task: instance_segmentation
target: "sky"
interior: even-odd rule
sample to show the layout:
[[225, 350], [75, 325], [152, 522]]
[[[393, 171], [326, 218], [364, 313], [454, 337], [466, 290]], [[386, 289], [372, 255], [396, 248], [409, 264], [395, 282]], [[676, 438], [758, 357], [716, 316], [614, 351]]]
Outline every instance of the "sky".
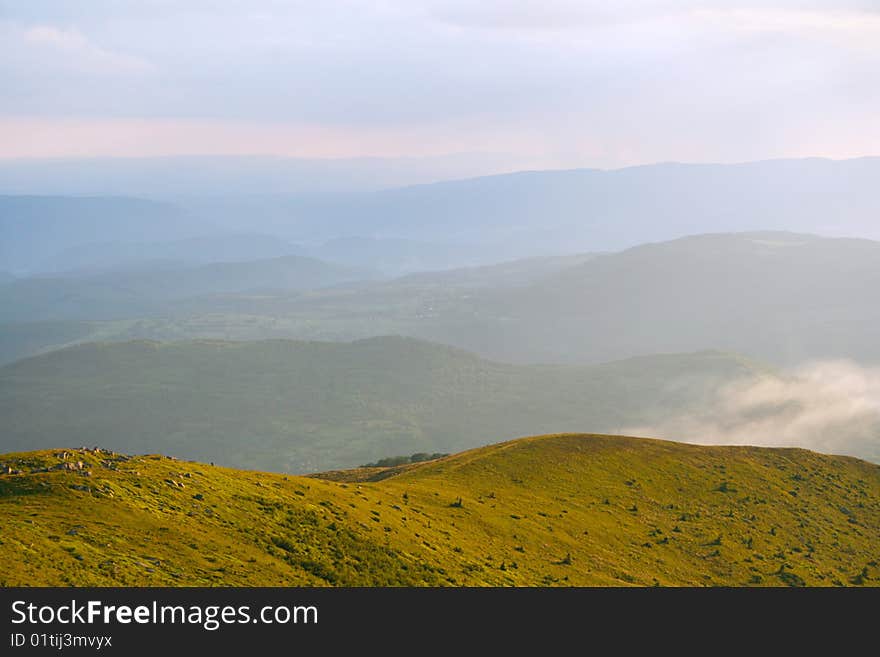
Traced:
[[0, 158], [141, 157], [180, 155], [268, 155], [310, 158], [427, 157], [460, 153], [500, 153], [515, 167], [614, 167], [663, 161], [732, 162], [783, 157], [880, 155], [880, 0], [617, 0], [613, 2], [589, 0], [323, 0], [81, 0], [0, 0]]

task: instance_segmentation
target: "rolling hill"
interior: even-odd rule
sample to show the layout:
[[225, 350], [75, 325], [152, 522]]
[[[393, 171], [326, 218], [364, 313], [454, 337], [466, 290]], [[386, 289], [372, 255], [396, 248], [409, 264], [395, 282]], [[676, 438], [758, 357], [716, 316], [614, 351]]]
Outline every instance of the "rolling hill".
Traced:
[[[81, 275], [38, 281], [35, 299], [27, 298], [26, 285], [8, 292], [10, 300], [18, 293], [18, 305], [9, 304], [5, 315], [9, 321], [0, 321], [0, 365], [79, 342], [145, 339], [163, 341], [196, 338], [235, 340], [291, 339], [347, 341], [387, 334], [406, 334], [412, 322], [458, 304], [475, 290], [522, 286], [592, 259], [594, 253], [569, 256], [543, 257], [504, 262], [492, 265], [419, 273], [388, 280], [336, 286], [331, 290], [290, 291], [264, 290], [257, 294], [232, 292], [153, 303], [129, 290], [127, 296], [114, 287], [117, 279], [132, 279], [131, 262], [128, 271], [98, 277]], [[94, 317], [75, 320], [46, 319], [35, 322], [32, 316], [87, 315], [91, 312], [119, 317], [135, 312], [151, 312], [158, 314], [103, 321]], [[147, 289], [148, 297], [159, 295], [175, 296], [187, 287], [160, 285], [158, 290]], [[160, 245], [165, 249], [185, 248], [192, 244], [205, 245], [206, 240], [191, 240]], [[170, 270], [180, 270], [175, 265], [151, 263], [167, 280]], [[78, 294], [86, 305], [70, 307], [67, 291]], [[207, 270], [226, 269], [229, 273], [249, 268], [219, 265]], [[211, 280], [214, 289], [234, 286]], [[373, 272], [353, 269], [361, 277], [371, 277]], [[143, 270], [139, 276], [146, 285], [150, 278]], [[298, 287], [302, 280], [287, 283]], [[73, 277], [79, 281], [71, 283], [65, 279]], [[208, 249], [201, 254], [217, 253]]]
[[459, 345], [499, 359], [552, 361], [593, 361], [651, 353], [689, 351], [710, 348], [736, 352], [779, 365], [795, 364], [810, 359], [847, 357], [862, 362], [880, 363], [880, 346], [871, 328], [880, 324], [880, 306], [867, 300], [880, 285], [880, 242], [854, 239], [832, 239], [800, 234], [763, 232], [757, 233], [702, 235], [638, 247], [598, 258], [535, 283], [531, 287], [482, 299], [491, 345]]
[[594, 435], [554, 435], [502, 443], [395, 471], [378, 481], [375, 472], [335, 473], [336, 481], [232, 470], [155, 455], [132, 457], [101, 450], [67, 449], [2, 455], [0, 491], [4, 530], [0, 543], [0, 586], [93, 585], [156, 586], [302, 586], [568, 586], [572, 585], [655, 586], [880, 586], [880, 465], [800, 450], [693, 446], [654, 440]]
[[836, 160], [816, 158], [772, 160], [737, 164], [697, 164], [663, 163], [612, 170], [585, 169], [529, 171], [456, 180], [348, 195], [318, 195], [272, 199], [283, 210], [258, 230], [294, 239], [324, 240], [344, 235], [365, 235], [432, 242], [436, 240], [485, 245], [487, 254], [495, 247], [522, 257], [551, 253], [618, 250], [649, 241], [668, 240], [691, 234], [764, 230], [811, 232], [832, 236], [855, 235], [880, 239], [876, 223], [880, 202], [874, 190], [880, 175], [880, 157]]
[[[590, 169], [526, 171], [403, 186], [407, 180], [443, 180], [443, 176], [413, 176], [419, 160], [398, 160], [386, 184], [360, 191], [325, 188], [330, 169], [352, 165], [375, 174], [382, 161], [324, 162], [300, 186], [295, 183], [298, 161], [245, 158], [172, 158], [155, 160], [38, 162], [0, 164], [4, 182], [23, 176], [39, 182], [16, 187], [70, 190], [71, 196], [0, 196], [0, 269], [31, 272], [59, 251], [91, 242], [152, 242], [223, 233], [261, 233], [301, 243], [331, 242], [320, 259], [329, 259], [333, 251], [346, 263], [376, 268], [390, 257], [396, 262], [385, 271], [412, 271], [408, 263], [425, 268], [472, 265], [540, 255], [619, 250], [650, 241], [669, 240], [694, 233], [786, 230], [836, 236], [850, 235], [880, 239], [876, 221], [880, 207], [875, 188], [880, 175], [880, 157], [836, 160], [816, 158], [776, 160], [734, 164], [696, 164], [664, 163], [613, 170]], [[84, 197], [76, 195], [102, 193], [103, 189], [175, 198], [174, 204], [121, 197]], [[476, 247], [463, 260], [449, 245]], [[258, 181], [263, 191], [243, 191], [242, 180]], [[132, 174], [144, 184], [126, 184]], [[482, 170], [505, 169], [502, 162]]]
[[353, 466], [400, 454], [460, 451], [495, 439], [548, 431], [615, 430], [636, 424], [648, 424], [708, 407], [715, 391], [724, 384], [773, 375], [759, 365], [736, 356], [715, 352], [647, 357], [587, 367], [515, 366], [487, 361], [457, 349], [404, 338], [385, 337], [347, 343], [276, 341], [246, 342], [199, 341], [167, 343], [145, 342], [83, 344], [0, 367], [0, 415], [3, 419], [0, 452], [52, 447], [62, 433], [68, 445], [97, 444], [127, 453], [157, 452], [237, 467], [303, 472]]
[[210, 223], [189, 215], [179, 207], [169, 203], [137, 198], [114, 196], [54, 196], [0, 195], [0, 269], [18, 273], [32, 272], [60, 250], [97, 241], [140, 241], [191, 237], [209, 230]]
[[[121, 319], [116, 325], [95, 324], [89, 332], [92, 340], [154, 339], [169, 340], [200, 338], [246, 340], [277, 338], [344, 341], [384, 335], [405, 335], [458, 347], [495, 360], [519, 363], [593, 363], [642, 355], [719, 349], [785, 367], [821, 359], [849, 358], [865, 365], [880, 363], [880, 345], [871, 328], [880, 324], [880, 306], [873, 302], [872, 291], [880, 286], [880, 242], [775, 232], [700, 235], [644, 245], [618, 253], [524, 260], [490, 266], [405, 276], [394, 280], [342, 284], [328, 289], [222, 293], [197, 297], [180, 295], [236, 286], [232, 271], [227, 285], [222, 277], [199, 288], [174, 281], [170, 272], [154, 287], [174, 300], [149, 304], [140, 288], [87, 290], [79, 294], [85, 282], [22, 280], [0, 287], [1, 341], [10, 323], [41, 319]], [[106, 285], [122, 284], [113, 277], [104, 277]]]
[[74, 343], [85, 340], [94, 335], [98, 328], [96, 324], [85, 322], [70, 322], [57, 321], [53, 322], [16, 322], [0, 323], [0, 365], [8, 364], [24, 357], [36, 355], [46, 350], [56, 349]]
[[880, 363], [880, 345], [872, 329], [880, 323], [880, 306], [873, 302], [873, 290], [880, 288], [880, 242], [775, 232], [700, 235], [644, 245], [616, 253], [600, 255], [516, 286], [463, 289], [452, 284], [415, 286], [420, 277], [408, 277], [382, 287], [274, 300], [267, 298], [223, 308], [257, 316], [281, 315], [309, 319], [329, 332], [355, 326], [361, 331], [382, 330], [457, 346], [489, 358], [510, 362], [588, 363], [648, 354], [718, 349], [742, 354], [783, 367], [811, 360], [847, 357], [863, 364]]
[[231, 234], [215, 234], [178, 240], [143, 242], [94, 242], [66, 248], [41, 264], [39, 271], [44, 275], [48, 273], [99, 273], [103, 271], [118, 270], [145, 269], [156, 263], [162, 263], [166, 265], [189, 266], [273, 259], [291, 255], [303, 255], [292, 245], [278, 238], [266, 235], [243, 233]]
[[[880, 345], [872, 328], [880, 324], [880, 305], [873, 302], [873, 290], [880, 289], [880, 242], [773, 232], [700, 235], [641, 246], [617, 253], [598, 255], [540, 275], [528, 274], [523, 260], [505, 283], [502, 265], [481, 270], [466, 270], [406, 277], [373, 285], [357, 285], [303, 295], [227, 296], [181, 307], [179, 317], [156, 320], [131, 337], [163, 338], [212, 336], [210, 317], [223, 314], [226, 334], [239, 340], [274, 336], [271, 332], [284, 325], [287, 337], [314, 339], [351, 339], [388, 334], [400, 334], [456, 346], [492, 359], [520, 363], [591, 363], [640, 355], [713, 349], [738, 353], [779, 366], [797, 365], [810, 359], [849, 358], [863, 364], [880, 363]], [[521, 272], [524, 278], [511, 286]]]
[[168, 313], [173, 301], [208, 295], [262, 292], [269, 290], [307, 290], [370, 278], [374, 274], [365, 270], [327, 263], [310, 258], [292, 255], [274, 258], [241, 262], [220, 262], [191, 267], [162, 263], [151, 263], [140, 268], [89, 275], [40, 277], [24, 278], [0, 287], [0, 322], [17, 322], [53, 320], [97, 320], [116, 319]]
[[420, 272], [402, 276], [387, 284], [388, 287], [398, 288], [410, 286], [420, 288], [435, 286], [453, 289], [457, 288], [476, 289], [484, 288], [524, 286], [590, 261], [599, 254], [585, 253], [566, 256], [539, 256], [502, 262], [489, 265], [456, 268], [442, 271]]

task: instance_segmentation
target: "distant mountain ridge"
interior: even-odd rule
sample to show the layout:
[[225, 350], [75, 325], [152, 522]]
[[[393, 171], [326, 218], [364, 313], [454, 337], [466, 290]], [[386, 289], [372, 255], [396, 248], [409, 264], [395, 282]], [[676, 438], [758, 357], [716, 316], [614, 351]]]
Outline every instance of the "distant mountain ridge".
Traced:
[[205, 231], [210, 224], [188, 214], [178, 206], [165, 202], [129, 197], [0, 196], [0, 268], [16, 273], [32, 271], [36, 266], [63, 249], [96, 241], [139, 241], [192, 237]]
[[182, 267], [277, 258], [292, 255], [304, 255], [293, 245], [272, 235], [246, 234], [216, 234], [169, 241], [147, 242], [94, 242], [67, 248], [55, 254], [40, 266], [39, 273], [44, 276], [54, 273], [61, 274], [79, 274], [98, 273], [109, 270], [126, 270], [149, 267], [155, 263], [165, 263], [171, 266]]
[[[736, 164], [690, 164], [664, 163], [613, 170], [586, 169], [530, 171], [435, 183], [361, 194], [280, 199], [286, 216], [298, 219], [286, 229], [318, 239], [345, 233], [434, 241], [438, 239], [519, 249], [518, 257], [560, 252], [617, 250], [650, 241], [667, 240], [698, 233], [779, 230], [816, 233], [824, 235], [880, 238], [876, 218], [880, 213], [880, 199], [874, 190], [880, 177], [880, 157], [845, 160], [810, 159], [774, 160]], [[274, 221], [275, 232], [286, 230], [280, 221]]]
[[[373, 263], [347, 261], [359, 265], [379, 263], [394, 245], [410, 244], [397, 250], [393, 273], [406, 271], [408, 256], [430, 270], [449, 266], [477, 265], [525, 257], [581, 252], [616, 251], [647, 242], [667, 240], [698, 233], [778, 230], [880, 239], [876, 218], [880, 213], [880, 199], [874, 190], [880, 177], [880, 157], [845, 160], [810, 158], [731, 164], [692, 164], [664, 163], [613, 170], [587, 169], [528, 171], [358, 192], [286, 193], [236, 196], [232, 190], [221, 189], [222, 197], [176, 196], [172, 204], [121, 198], [35, 197], [0, 196], [0, 270], [31, 271], [58, 252], [88, 243], [165, 241], [215, 233], [261, 233], [289, 242], [319, 244], [344, 239], [385, 241], [372, 256]], [[469, 253], [462, 260], [447, 246], [458, 245]], [[344, 242], [328, 248], [349, 257]], [[439, 248], [425, 251], [417, 245], [438, 244]]]

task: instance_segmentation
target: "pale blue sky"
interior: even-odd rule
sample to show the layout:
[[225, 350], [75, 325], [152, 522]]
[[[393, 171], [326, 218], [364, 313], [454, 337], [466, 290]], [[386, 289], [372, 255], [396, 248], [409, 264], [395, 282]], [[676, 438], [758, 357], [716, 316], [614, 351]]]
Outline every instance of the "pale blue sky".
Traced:
[[880, 2], [775, 0], [690, 2], [684, 0], [598, 1], [329, 0], [325, 2], [266, 0], [93, 0], [86, 2], [0, 0], [0, 157], [202, 154], [266, 154], [320, 157], [427, 155], [464, 152], [506, 153], [525, 166], [616, 166], [666, 160], [731, 161], [807, 155], [846, 157], [880, 152]]

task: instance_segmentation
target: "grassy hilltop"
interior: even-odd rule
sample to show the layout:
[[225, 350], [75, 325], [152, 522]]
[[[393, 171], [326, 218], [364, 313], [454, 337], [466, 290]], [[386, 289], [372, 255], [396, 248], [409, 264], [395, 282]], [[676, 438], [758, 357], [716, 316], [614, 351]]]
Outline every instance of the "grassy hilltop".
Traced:
[[131, 457], [104, 451], [58, 449], [0, 456], [0, 504], [5, 527], [0, 541], [1, 585], [369, 585], [880, 585], [880, 466], [846, 457], [825, 456], [803, 450], [742, 447], [706, 447], [627, 437], [567, 434], [520, 439], [424, 463], [385, 470], [375, 468], [302, 477], [233, 470], [154, 455]]

